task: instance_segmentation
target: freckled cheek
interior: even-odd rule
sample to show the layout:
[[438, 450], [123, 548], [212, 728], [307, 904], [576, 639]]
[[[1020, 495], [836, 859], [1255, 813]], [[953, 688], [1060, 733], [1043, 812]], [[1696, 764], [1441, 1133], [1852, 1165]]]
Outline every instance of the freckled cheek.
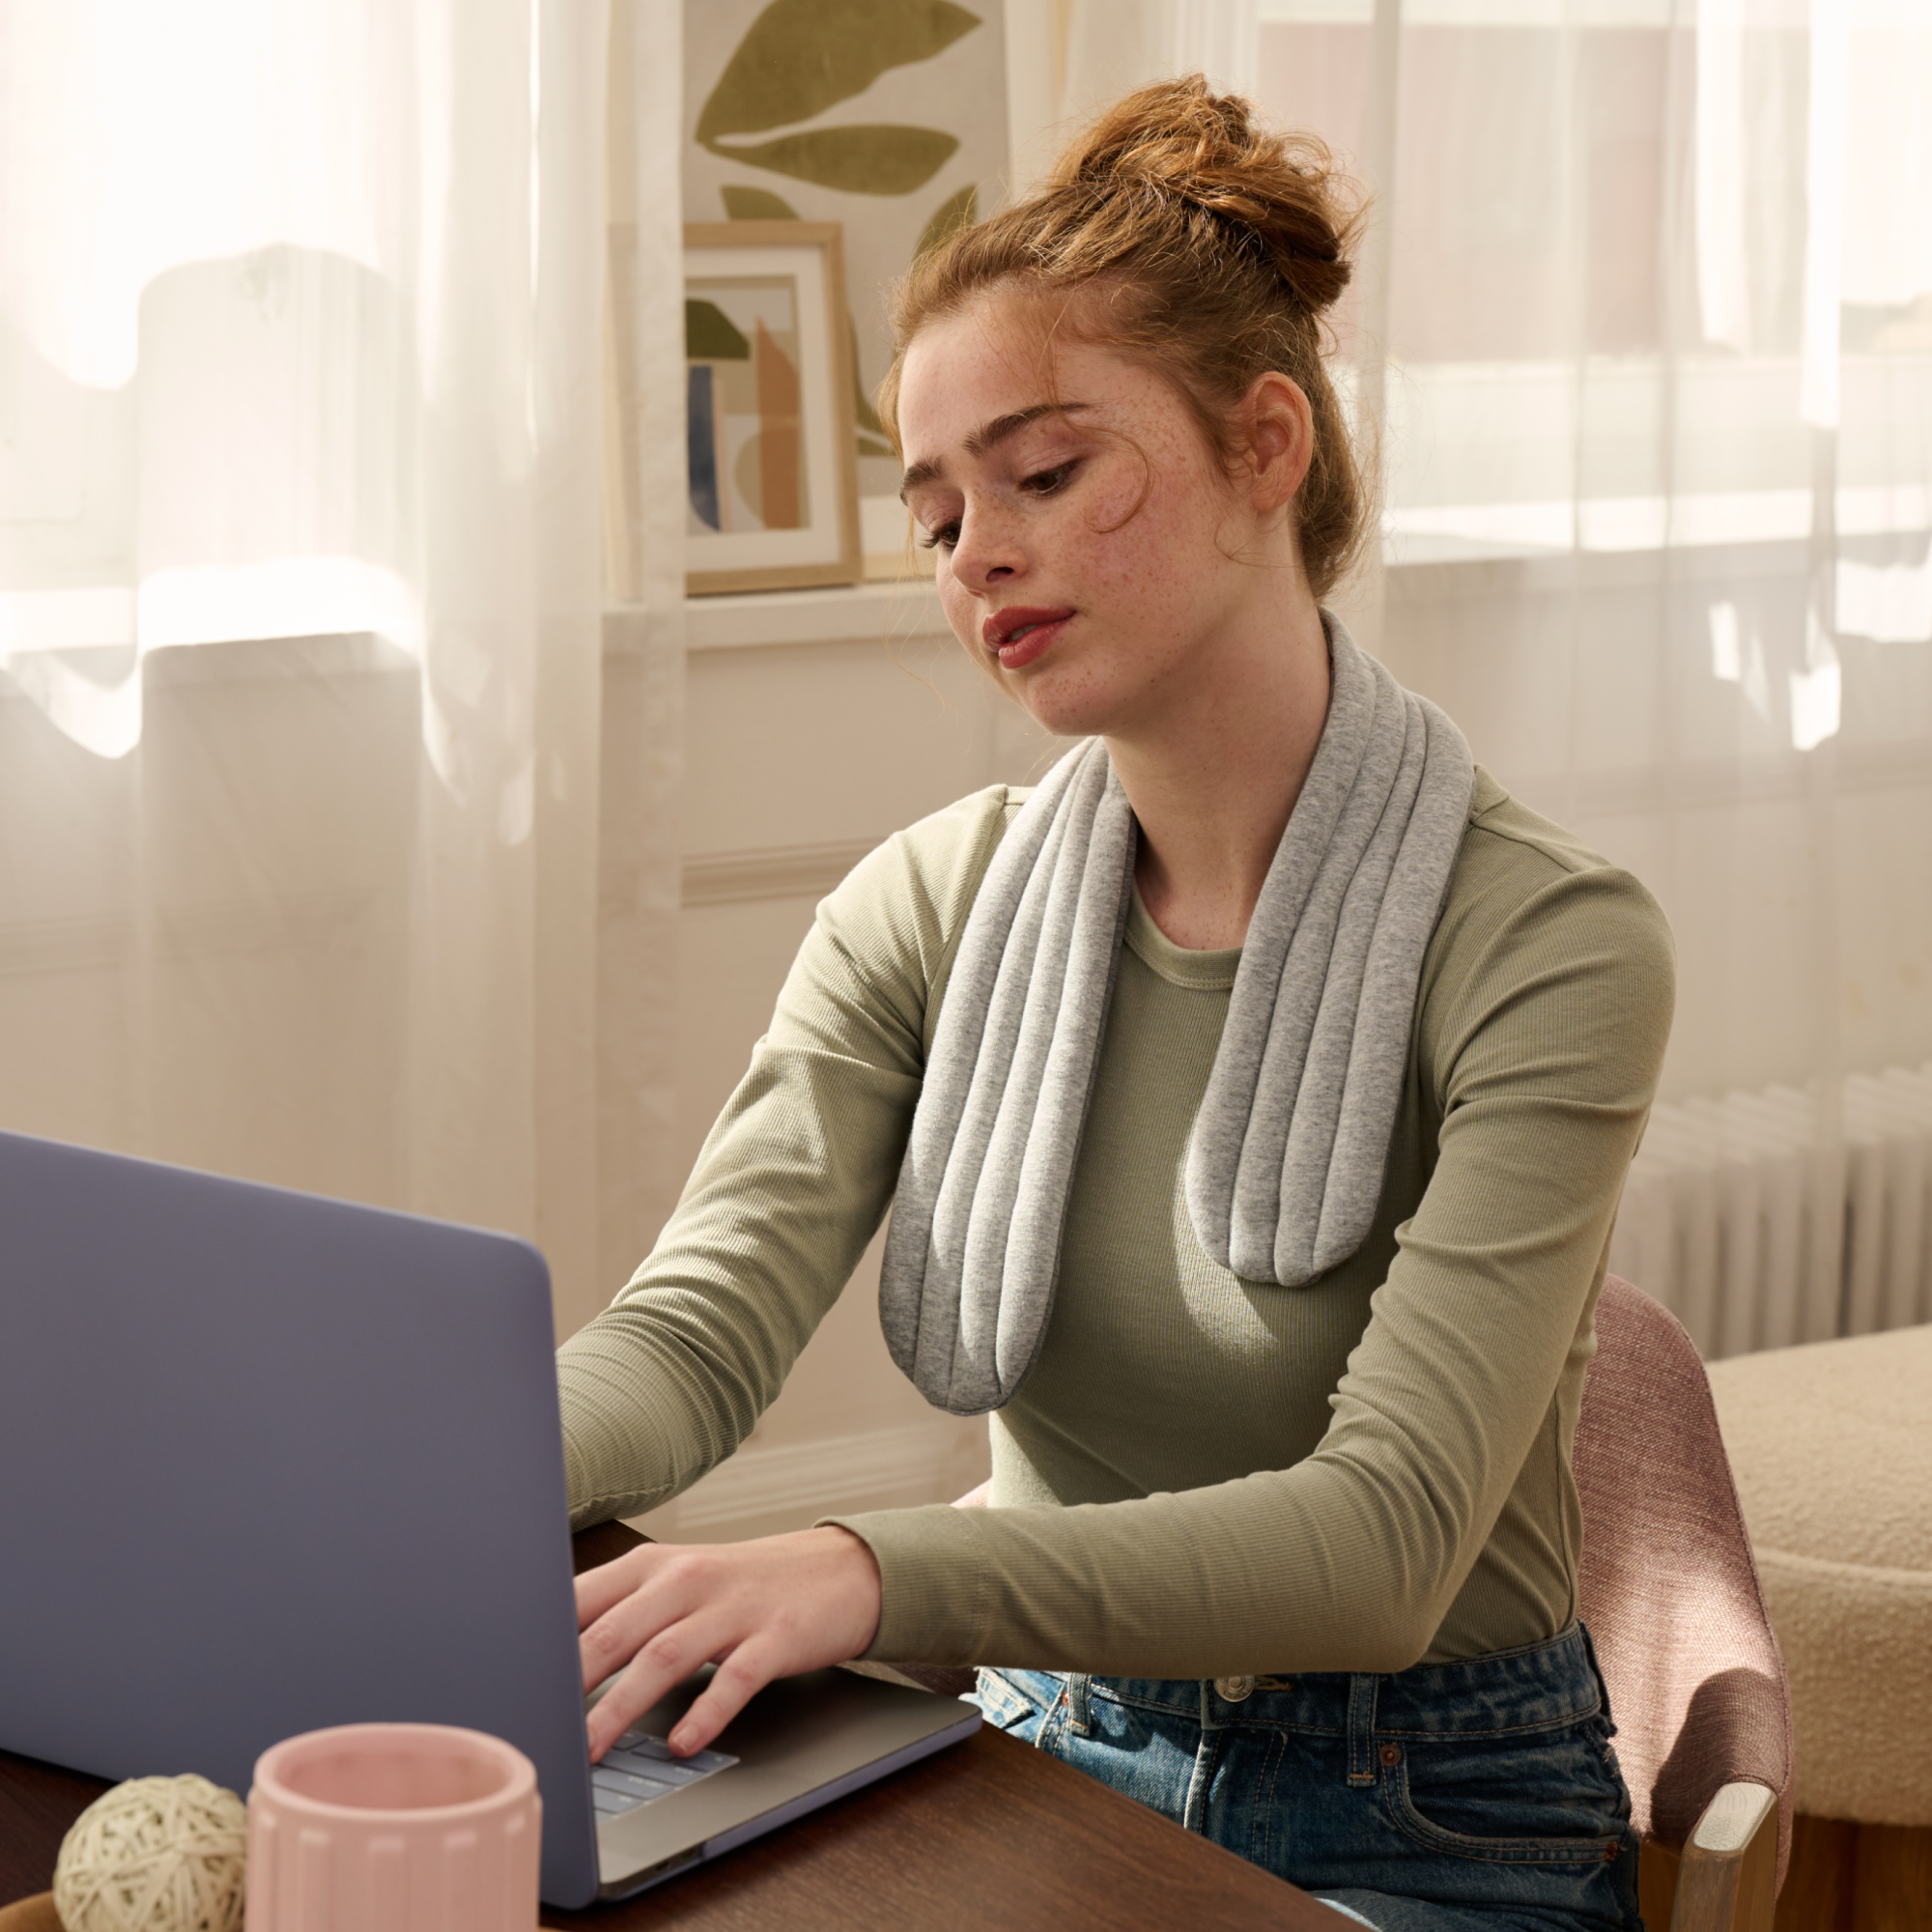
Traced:
[[1085, 521], [1095, 535], [1118, 534], [1145, 522], [1149, 501], [1142, 488], [1142, 479], [1136, 468], [1122, 476], [1102, 494], [1089, 501]]
[[1176, 563], [1204, 543], [1199, 507], [1184, 491], [1158, 480], [1143, 500], [1138, 488], [1112, 494], [1120, 499], [1095, 508], [1089, 550], [1092, 566], [1123, 584], [1171, 585], [1182, 575]]
[[1091, 557], [1089, 581], [1107, 600], [1120, 602], [1125, 610], [1144, 610], [1151, 603], [1166, 603], [1184, 591], [1161, 533], [1144, 529], [1137, 523], [1128, 525]]

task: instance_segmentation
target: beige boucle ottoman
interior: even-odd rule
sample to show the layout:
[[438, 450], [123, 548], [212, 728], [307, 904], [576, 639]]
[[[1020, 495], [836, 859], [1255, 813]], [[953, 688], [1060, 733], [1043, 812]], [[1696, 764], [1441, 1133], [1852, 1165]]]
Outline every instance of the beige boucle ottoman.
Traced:
[[1795, 1806], [1804, 1814], [1893, 1826], [1932, 1826], [1932, 1325], [1738, 1357], [1709, 1365], [1709, 1378], [1773, 1623], [1788, 1671], [1795, 1721]]

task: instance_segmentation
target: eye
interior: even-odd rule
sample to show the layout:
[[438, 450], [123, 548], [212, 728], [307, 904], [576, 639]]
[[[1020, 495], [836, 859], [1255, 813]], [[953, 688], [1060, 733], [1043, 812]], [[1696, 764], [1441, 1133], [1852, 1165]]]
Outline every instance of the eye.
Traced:
[[950, 550], [956, 547], [959, 534], [959, 524], [956, 519], [937, 526], [918, 539], [921, 549], [930, 550], [943, 546]]
[[1038, 496], [1052, 495], [1063, 487], [1078, 467], [1076, 462], [1069, 461], [1048, 469], [1034, 473], [1022, 479], [1020, 488], [1027, 493]]

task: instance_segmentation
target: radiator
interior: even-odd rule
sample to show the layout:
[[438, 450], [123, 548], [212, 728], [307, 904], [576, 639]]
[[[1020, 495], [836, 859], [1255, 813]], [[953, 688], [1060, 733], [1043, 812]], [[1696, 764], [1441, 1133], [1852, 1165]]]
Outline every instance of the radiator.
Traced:
[[1847, 1077], [1833, 1106], [1786, 1086], [1655, 1108], [1627, 1183], [1611, 1250], [1611, 1268], [1673, 1309], [1707, 1359], [1932, 1321], [1932, 1066]]

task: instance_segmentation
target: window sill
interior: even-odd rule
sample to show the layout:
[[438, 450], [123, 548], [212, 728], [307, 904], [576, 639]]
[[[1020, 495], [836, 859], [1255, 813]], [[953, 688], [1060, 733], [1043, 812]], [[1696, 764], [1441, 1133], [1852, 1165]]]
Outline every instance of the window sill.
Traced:
[[895, 641], [951, 635], [934, 583], [913, 578], [899, 582], [872, 582], [835, 587], [688, 597], [684, 606], [687, 649], [694, 651], [810, 644], [873, 639]]

